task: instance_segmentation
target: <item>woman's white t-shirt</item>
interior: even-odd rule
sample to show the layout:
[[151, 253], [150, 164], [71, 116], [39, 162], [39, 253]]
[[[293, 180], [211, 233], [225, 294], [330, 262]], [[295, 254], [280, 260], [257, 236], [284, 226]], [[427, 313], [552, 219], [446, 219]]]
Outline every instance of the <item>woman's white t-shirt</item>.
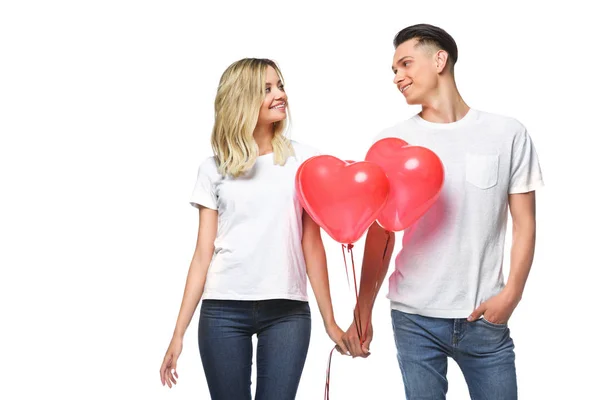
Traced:
[[303, 210], [296, 195], [295, 186], [295, 177], [298, 167], [307, 159], [318, 154], [314, 148], [291, 141], [296, 155], [288, 158], [284, 166], [274, 164], [273, 153], [259, 156], [251, 170], [238, 178], [223, 177], [218, 171], [214, 156], [207, 159], [199, 166], [197, 180], [189, 203], [196, 207], [203, 206], [218, 211], [218, 229], [214, 245], [215, 249], [208, 271], [203, 295], [203, 299], [247, 300], [286, 299], [308, 301], [306, 286], [306, 269], [302, 246], [302, 218]]

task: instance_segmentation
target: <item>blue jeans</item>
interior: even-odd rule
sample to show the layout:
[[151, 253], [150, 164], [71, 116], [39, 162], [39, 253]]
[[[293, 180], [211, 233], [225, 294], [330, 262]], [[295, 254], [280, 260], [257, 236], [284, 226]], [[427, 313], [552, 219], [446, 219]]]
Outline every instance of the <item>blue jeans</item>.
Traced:
[[403, 378], [407, 400], [444, 400], [449, 386], [446, 378], [448, 357], [454, 358], [462, 371], [469, 389], [471, 400], [517, 400], [517, 385], [515, 364], [514, 345], [507, 325], [494, 324], [482, 319], [470, 323], [465, 319], [454, 319], [432, 318], [392, 310], [392, 322], [397, 350], [397, 356]]
[[201, 358], [212, 400], [251, 400], [251, 374], [253, 349], [252, 342], [252, 335], [257, 334], [257, 371], [256, 400], [291, 400], [295, 398], [308, 350], [311, 330], [311, 316], [308, 302], [278, 299], [255, 301], [213, 300], [203, 300], [200, 314], [198, 338]]

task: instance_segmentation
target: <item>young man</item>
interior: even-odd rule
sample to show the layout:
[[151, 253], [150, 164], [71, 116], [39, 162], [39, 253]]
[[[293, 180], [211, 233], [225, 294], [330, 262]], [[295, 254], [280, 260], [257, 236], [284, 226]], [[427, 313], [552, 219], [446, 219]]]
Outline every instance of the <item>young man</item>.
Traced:
[[[423, 146], [435, 152], [444, 164], [445, 182], [439, 199], [425, 215], [404, 232], [402, 247], [389, 282], [389, 295], [396, 347], [407, 399], [445, 399], [448, 387], [446, 376], [448, 356], [456, 361], [464, 374], [472, 399], [517, 399], [517, 388], [513, 344], [507, 323], [522, 296], [533, 258], [535, 241], [535, 190], [544, 185], [535, 149], [525, 127], [514, 119], [471, 109], [458, 92], [454, 77], [454, 66], [457, 60], [457, 46], [452, 37], [441, 28], [422, 24], [409, 27], [399, 32], [394, 39], [395, 52], [393, 60], [394, 83], [409, 104], [420, 104], [423, 110], [417, 115], [382, 132], [375, 140], [387, 137], [398, 137], [413, 145]], [[375, 294], [385, 276], [394, 244], [394, 233], [386, 232], [376, 222], [369, 230], [366, 240], [359, 303], [360, 309], [370, 321]], [[367, 333], [365, 342], [361, 345], [355, 328], [351, 326], [343, 338], [352, 356], [367, 356], [373, 330]], [[502, 268], [507, 218], [510, 210], [513, 225], [510, 273], [505, 284]]]

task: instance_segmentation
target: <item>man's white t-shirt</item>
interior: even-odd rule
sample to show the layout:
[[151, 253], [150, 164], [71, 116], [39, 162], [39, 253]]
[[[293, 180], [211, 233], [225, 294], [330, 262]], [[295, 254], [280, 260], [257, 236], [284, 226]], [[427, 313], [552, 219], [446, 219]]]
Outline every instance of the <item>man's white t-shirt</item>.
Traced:
[[208, 271], [203, 295], [203, 299], [245, 300], [286, 299], [308, 301], [306, 286], [306, 269], [302, 246], [302, 219], [303, 209], [295, 193], [295, 177], [298, 167], [307, 159], [318, 154], [314, 148], [291, 141], [296, 155], [287, 159], [284, 167], [274, 164], [273, 153], [259, 156], [252, 170], [238, 178], [224, 177], [219, 173], [214, 157], [209, 157], [199, 166], [197, 180], [189, 203], [196, 207], [203, 206], [218, 211], [218, 226], [213, 257]]
[[471, 109], [461, 120], [451, 123], [433, 123], [422, 119], [419, 115], [385, 130], [376, 137], [375, 141], [388, 137], [398, 137], [413, 145], [426, 147], [437, 154], [444, 165], [445, 181], [439, 198], [424, 216], [404, 231], [402, 246], [395, 263], [395, 270], [390, 277], [388, 297], [391, 301], [391, 307], [404, 312], [439, 318], [465, 318], [481, 303], [499, 293], [504, 286], [503, 259], [508, 212], [508, 194], [531, 192], [543, 186], [542, 175], [534, 145], [524, 126], [515, 119]]

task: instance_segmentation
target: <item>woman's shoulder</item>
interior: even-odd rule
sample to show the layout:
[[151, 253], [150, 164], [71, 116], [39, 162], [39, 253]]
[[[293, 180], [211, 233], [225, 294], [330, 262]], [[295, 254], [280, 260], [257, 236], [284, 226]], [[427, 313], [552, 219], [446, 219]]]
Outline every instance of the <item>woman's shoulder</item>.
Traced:
[[198, 172], [207, 175], [212, 178], [218, 178], [219, 174], [217, 162], [215, 156], [211, 156], [203, 159], [200, 163], [198, 168]]

